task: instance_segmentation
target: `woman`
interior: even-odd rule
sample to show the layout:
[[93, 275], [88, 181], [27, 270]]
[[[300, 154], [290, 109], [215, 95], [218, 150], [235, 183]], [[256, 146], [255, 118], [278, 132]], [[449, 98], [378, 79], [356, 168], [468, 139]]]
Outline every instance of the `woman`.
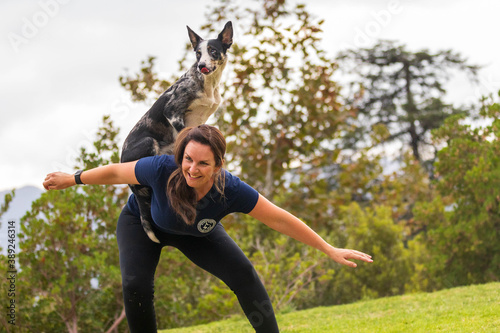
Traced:
[[269, 297], [252, 264], [226, 232], [219, 221], [229, 213], [240, 212], [248, 214], [277, 231], [296, 239], [321, 251], [337, 262], [352, 267], [357, 267], [349, 258], [372, 263], [371, 256], [358, 251], [334, 248], [296, 217], [271, 203], [252, 188], [228, 172], [222, 169], [226, 147], [226, 142], [221, 132], [212, 126], [203, 125], [184, 129], [179, 133], [174, 150], [174, 156], [164, 155], [143, 158], [137, 161], [103, 166], [73, 175], [59, 172], [48, 174], [43, 184], [46, 190], [63, 189], [79, 183], [90, 184], [140, 184], [153, 188], [151, 212], [154, 222], [154, 231], [161, 243], [152, 242], [143, 230], [137, 205], [132, 193], [118, 220], [117, 231], [124, 300], [127, 318], [131, 332], [156, 332], [156, 321], [153, 301], [154, 293], [154, 275], [163, 245], [176, 247], [198, 266], [218, 277], [229, 286], [236, 295], [243, 310], [256, 332], [279, 332], [274, 313]]

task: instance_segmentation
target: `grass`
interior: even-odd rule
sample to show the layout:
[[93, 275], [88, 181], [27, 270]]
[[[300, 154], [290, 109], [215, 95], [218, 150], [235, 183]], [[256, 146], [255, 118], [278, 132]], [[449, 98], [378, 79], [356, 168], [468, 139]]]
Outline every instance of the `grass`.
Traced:
[[[351, 304], [327, 307], [323, 307], [277, 315], [281, 332], [308, 332], [315, 333], [338, 332], [399, 332], [496, 332], [500, 331], [500, 283], [491, 283], [487, 284], [449, 289], [431, 293], [421, 293], [363, 301]], [[250, 333], [255, 332], [245, 318], [239, 317], [204, 325], [159, 331], [163, 333]]]

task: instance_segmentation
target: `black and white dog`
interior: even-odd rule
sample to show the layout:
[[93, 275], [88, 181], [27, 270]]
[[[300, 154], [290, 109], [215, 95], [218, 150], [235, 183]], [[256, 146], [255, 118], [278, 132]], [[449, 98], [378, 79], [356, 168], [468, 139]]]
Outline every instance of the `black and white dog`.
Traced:
[[[221, 101], [219, 86], [220, 79], [227, 62], [227, 51], [232, 44], [233, 32], [232, 23], [228, 21], [217, 39], [204, 40], [188, 27], [188, 34], [192, 45], [196, 53], [197, 60], [194, 65], [164, 92], [133, 128], [124, 142], [122, 151], [121, 162], [135, 161], [143, 157], [164, 154], [172, 154], [175, 139], [178, 133], [185, 127], [202, 125], [217, 109]], [[151, 189], [145, 186], [131, 185], [130, 188], [136, 197], [141, 215], [141, 223], [146, 233], [152, 241], [160, 243], [151, 228]]]

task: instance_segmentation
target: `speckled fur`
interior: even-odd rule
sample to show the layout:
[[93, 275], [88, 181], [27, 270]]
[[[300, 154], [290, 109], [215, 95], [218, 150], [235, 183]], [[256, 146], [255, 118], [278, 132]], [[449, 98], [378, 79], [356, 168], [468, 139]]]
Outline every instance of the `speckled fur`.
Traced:
[[[189, 70], [164, 92], [133, 128], [124, 142], [122, 151], [121, 162], [135, 161], [143, 157], [164, 154], [172, 154], [174, 142], [178, 133], [186, 126], [196, 126], [204, 123], [213, 114], [220, 104], [221, 100], [219, 89], [220, 78], [227, 62], [226, 50], [232, 45], [233, 30], [231, 22], [227, 22], [217, 39], [203, 40], [187, 26], [190, 41], [197, 56], [197, 60]], [[141, 215], [141, 222], [145, 231], [152, 241], [159, 243], [151, 227], [152, 220], [151, 213], [151, 189], [145, 186], [131, 185], [132, 190], [136, 197]]]

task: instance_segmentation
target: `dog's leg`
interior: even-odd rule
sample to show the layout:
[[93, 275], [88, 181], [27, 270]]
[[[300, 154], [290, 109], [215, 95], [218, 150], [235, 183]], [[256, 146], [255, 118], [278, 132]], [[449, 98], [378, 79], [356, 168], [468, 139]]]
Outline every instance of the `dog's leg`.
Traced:
[[166, 118], [167, 120], [174, 129], [174, 138], [178, 136], [177, 135], [181, 130], [185, 128], [185, 125], [184, 114], [181, 115], [168, 117]]
[[151, 210], [151, 198], [152, 192], [151, 188], [145, 186], [135, 185], [131, 185], [130, 187], [135, 195], [138, 205], [140, 213], [141, 224], [144, 230], [148, 236], [153, 242], [160, 243], [160, 242], [154, 233], [151, 226], [152, 219]]
[[[155, 235], [152, 229], [151, 224], [153, 221], [151, 213], [151, 188], [140, 185], [129, 185], [136, 198], [139, 209], [141, 221], [144, 230], [148, 236], [153, 242], [160, 243], [158, 239]], [[151, 136], [138, 141], [131, 147], [127, 145], [128, 139], [123, 147], [128, 147], [122, 152], [121, 163], [137, 160], [144, 157], [155, 155], [158, 153], [159, 147], [158, 143]]]

